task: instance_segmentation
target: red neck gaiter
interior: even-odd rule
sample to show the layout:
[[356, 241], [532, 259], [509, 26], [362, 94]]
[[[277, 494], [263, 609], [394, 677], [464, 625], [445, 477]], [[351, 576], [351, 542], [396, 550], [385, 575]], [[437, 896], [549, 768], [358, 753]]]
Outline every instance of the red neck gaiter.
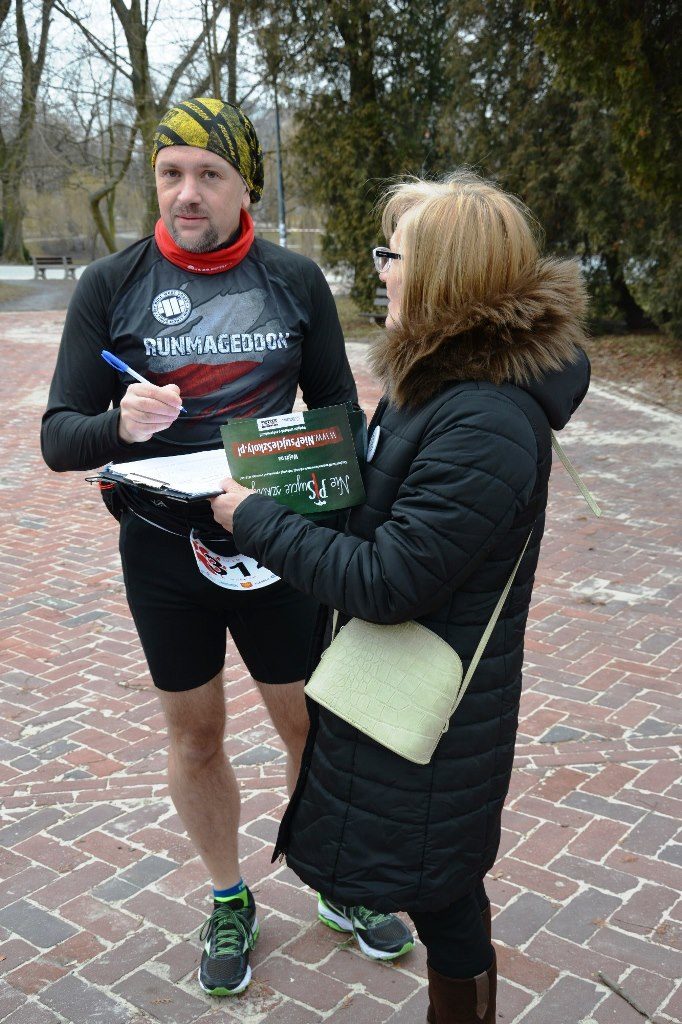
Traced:
[[216, 274], [231, 269], [242, 261], [247, 254], [254, 239], [254, 223], [248, 211], [242, 209], [240, 213], [240, 235], [233, 244], [225, 248], [203, 253], [192, 253], [178, 246], [169, 233], [162, 220], [158, 220], [155, 227], [155, 240], [163, 256], [176, 266], [194, 273]]

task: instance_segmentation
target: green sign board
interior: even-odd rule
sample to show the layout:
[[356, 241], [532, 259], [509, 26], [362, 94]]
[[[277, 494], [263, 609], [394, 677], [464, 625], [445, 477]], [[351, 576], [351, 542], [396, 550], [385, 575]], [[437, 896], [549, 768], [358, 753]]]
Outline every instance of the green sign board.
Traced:
[[366, 499], [346, 407], [341, 405], [292, 413], [275, 417], [233, 419], [220, 428], [232, 477], [244, 486], [265, 494], [303, 514], [318, 514], [360, 504]]

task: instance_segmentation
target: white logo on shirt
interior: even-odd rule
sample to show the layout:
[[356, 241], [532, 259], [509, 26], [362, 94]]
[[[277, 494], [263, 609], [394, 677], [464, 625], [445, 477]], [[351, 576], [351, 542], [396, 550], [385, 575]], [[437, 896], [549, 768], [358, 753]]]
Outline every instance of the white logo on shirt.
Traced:
[[178, 289], [170, 289], [159, 294], [153, 301], [151, 309], [153, 315], [157, 321], [165, 325], [173, 325], [181, 323], [187, 319], [192, 311], [192, 304], [188, 294]]

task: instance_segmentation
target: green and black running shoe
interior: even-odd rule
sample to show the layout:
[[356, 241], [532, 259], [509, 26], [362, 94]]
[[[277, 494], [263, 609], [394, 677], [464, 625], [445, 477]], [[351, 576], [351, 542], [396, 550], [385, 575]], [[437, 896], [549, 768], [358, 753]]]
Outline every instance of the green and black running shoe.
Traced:
[[243, 893], [228, 901], [216, 905], [211, 917], [203, 925], [200, 935], [204, 945], [198, 977], [201, 988], [212, 996], [227, 996], [239, 994], [248, 986], [251, 978], [251, 969], [249, 965], [249, 955], [258, 937], [259, 930], [254, 899], [248, 887]]
[[337, 931], [353, 933], [363, 953], [375, 960], [393, 960], [411, 951], [414, 947], [414, 938], [409, 928], [395, 915], [376, 912], [362, 906], [346, 906], [333, 902], [318, 893], [318, 918], [327, 926]]

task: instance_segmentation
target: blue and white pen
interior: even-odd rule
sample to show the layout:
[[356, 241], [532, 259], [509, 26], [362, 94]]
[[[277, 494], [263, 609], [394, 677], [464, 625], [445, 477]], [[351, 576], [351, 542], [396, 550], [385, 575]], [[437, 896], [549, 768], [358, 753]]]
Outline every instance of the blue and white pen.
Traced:
[[[110, 365], [119, 372], [128, 374], [138, 381], [145, 384], [152, 384], [146, 379], [133, 369], [127, 364], [112, 353], [106, 350], [102, 350], [101, 354], [103, 359]], [[182, 405], [179, 410], [185, 414], [187, 411]]]

